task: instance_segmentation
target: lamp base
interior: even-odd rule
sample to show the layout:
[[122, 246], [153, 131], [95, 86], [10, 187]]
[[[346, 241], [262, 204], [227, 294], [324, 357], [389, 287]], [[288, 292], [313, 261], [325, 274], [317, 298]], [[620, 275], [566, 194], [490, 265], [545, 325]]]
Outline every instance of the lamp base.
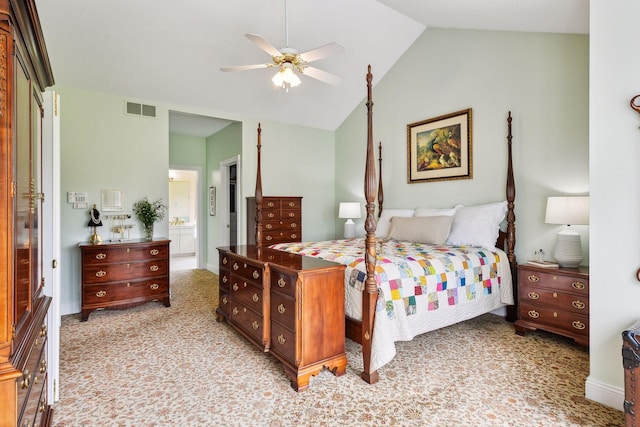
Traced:
[[353, 219], [349, 219], [345, 222], [344, 227], [344, 238], [347, 239], [354, 238], [355, 236], [355, 223], [351, 220]]
[[98, 244], [102, 243], [102, 239], [100, 235], [97, 234], [97, 232], [96, 227], [93, 227], [94, 231], [91, 237], [90, 238], [90, 243], [93, 244]]
[[582, 261], [582, 253], [580, 235], [572, 231], [566, 230], [557, 234], [557, 236], [554, 257], [560, 266], [566, 268], [577, 268]]

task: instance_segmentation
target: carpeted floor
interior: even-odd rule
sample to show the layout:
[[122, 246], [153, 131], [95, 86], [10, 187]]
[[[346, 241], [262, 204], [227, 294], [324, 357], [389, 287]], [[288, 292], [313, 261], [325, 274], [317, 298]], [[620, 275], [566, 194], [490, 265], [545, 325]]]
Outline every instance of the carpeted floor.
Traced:
[[79, 322], [79, 315], [65, 316], [62, 321], [61, 346], [60, 401], [55, 405], [54, 426], [458, 426], [624, 426], [624, 413], [587, 400], [584, 396], [584, 385], [588, 370], [588, 352], [566, 339], [542, 332], [520, 337], [513, 332], [513, 325], [492, 314], [423, 335], [410, 342], [397, 343], [398, 354], [394, 360], [380, 370], [380, 383], [368, 385], [358, 377], [362, 364], [359, 346], [347, 339], [348, 370], [346, 375], [337, 378], [325, 370], [313, 378], [309, 389], [301, 394], [293, 391], [279, 361], [247, 342], [227, 324], [216, 322], [214, 312], [217, 302], [217, 276], [205, 270], [177, 271], [171, 274], [172, 305], [169, 309], [156, 302], [130, 309], [93, 312], [87, 322]]

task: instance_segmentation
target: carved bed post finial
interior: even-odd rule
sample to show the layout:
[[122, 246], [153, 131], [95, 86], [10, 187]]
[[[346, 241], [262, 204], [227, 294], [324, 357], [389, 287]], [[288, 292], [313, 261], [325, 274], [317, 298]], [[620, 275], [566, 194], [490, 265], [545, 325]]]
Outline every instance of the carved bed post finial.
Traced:
[[364, 185], [366, 203], [365, 238], [365, 261], [367, 273], [363, 293], [362, 324], [362, 331], [363, 371], [360, 377], [369, 383], [376, 383], [379, 379], [378, 371], [371, 371], [372, 332], [375, 318], [375, 311], [378, 294], [377, 284], [375, 278], [376, 250], [376, 240], [375, 231], [376, 227], [375, 214], [375, 206], [376, 184], [374, 150], [372, 128], [372, 111], [373, 107], [372, 94], [372, 81], [371, 66], [369, 65], [366, 77], [367, 85], [367, 144]]
[[261, 169], [261, 125], [259, 122], [257, 130], [257, 164], [256, 183], [255, 192], [256, 212], [255, 223], [256, 221], [255, 234], [255, 241], [259, 246], [262, 242], [262, 230], [261, 211], [263, 195], [262, 192]]
[[383, 210], [384, 195], [383, 191], [382, 174], [382, 144], [383, 143], [379, 142], [379, 156], [378, 163], [379, 161], [378, 180], [378, 213], [377, 215], [379, 219], [381, 215]]

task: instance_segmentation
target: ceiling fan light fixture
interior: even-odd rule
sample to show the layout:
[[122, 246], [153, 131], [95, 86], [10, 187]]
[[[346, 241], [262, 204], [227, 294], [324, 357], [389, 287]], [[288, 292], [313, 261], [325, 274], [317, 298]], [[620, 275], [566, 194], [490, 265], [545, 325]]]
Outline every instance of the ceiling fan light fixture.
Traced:
[[275, 86], [282, 87], [286, 89], [290, 87], [294, 87], [298, 86], [301, 82], [298, 76], [294, 72], [290, 63], [283, 63], [279, 71], [275, 74], [272, 80]]

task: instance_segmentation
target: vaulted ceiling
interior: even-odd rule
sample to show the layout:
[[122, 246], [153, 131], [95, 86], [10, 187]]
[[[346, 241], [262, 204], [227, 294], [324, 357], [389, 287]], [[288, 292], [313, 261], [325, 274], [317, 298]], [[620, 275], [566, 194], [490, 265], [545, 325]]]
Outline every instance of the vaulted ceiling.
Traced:
[[[588, 33], [588, 0], [288, 0], [285, 22], [285, 0], [241, 0], [223, 1], [201, 0], [108, 0], [35, 0], [57, 85], [119, 95], [124, 99], [169, 105], [174, 110], [231, 120], [254, 118], [330, 130], [335, 130], [366, 95], [364, 75], [368, 64], [372, 66], [375, 85], [427, 27], [570, 33]], [[246, 33], [260, 34], [277, 48], [285, 47], [285, 32], [288, 36], [288, 46], [302, 52], [332, 42], [340, 43], [346, 49], [343, 54], [313, 62], [313, 66], [341, 77], [342, 84], [331, 86], [303, 75], [301, 85], [286, 91], [273, 85], [274, 68], [227, 73], [220, 71], [220, 67], [271, 62], [269, 55], [245, 38]]]

